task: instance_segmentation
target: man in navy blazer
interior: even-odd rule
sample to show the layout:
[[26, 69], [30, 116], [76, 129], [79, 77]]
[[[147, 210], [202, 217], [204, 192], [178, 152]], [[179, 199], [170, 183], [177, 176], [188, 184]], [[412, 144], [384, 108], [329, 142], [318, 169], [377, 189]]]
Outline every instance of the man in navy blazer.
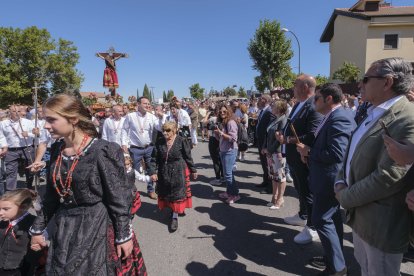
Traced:
[[[318, 236], [314, 228], [311, 217], [312, 211], [312, 193], [310, 192], [308, 180], [309, 172], [308, 166], [301, 161], [301, 157], [296, 148], [296, 144], [300, 142], [306, 145], [311, 146], [314, 140], [314, 133], [322, 119], [322, 115], [315, 111], [314, 102], [314, 95], [316, 87], [316, 81], [312, 76], [303, 74], [298, 76], [294, 85], [294, 95], [298, 102], [295, 105], [289, 115], [288, 120], [283, 132], [279, 134], [277, 138], [282, 145], [285, 149], [286, 159], [290, 169], [294, 184], [299, 196], [299, 213], [291, 217], [287, 217], [283, 220], [290, 225], [304, 226], [303, 230], [294, 237], [294, 242], [300, 244], [305, 244], [310, 243], [318, 238]], [[296, 131], [297, 139], [291, 128], [291, 124]]]
[[312, 217], [312, 221], [321, 241], [325, 254], [325, 258], [326, 268], [322, 275], [346, 275], [347, 271], [345, 262], [342, 250], [343, 246], [343, 224], [340, 211], [340, 205], [335, 197], [334, 186], [336, 176], [342, 166], [342, 164], [352, 131], [354, 130], [356, 126], [353, 113], [349, 110], [342, 107], [341, 102], [343, 95], [341, 88], [335, 84], [325, 84], [321, 88], [315, 95], [315, 110], [325, 116], [315, 132], [315, 140], [311, 147], [301, 143], [297, 145], [297, 150], [301, 155], [302, 159], [307, 161], [309, 168], [309, 186], [313, 196]]
[[260, 109], [258, 120], [255, 133], [257, 142], [260, 159], [261, 164], [263, 171], [263, 182], [256, 186], [265, 188], [264, 193], [272, 194], [272, 185], [269, 179], [268, 171], [266, 154], [263, 154], [262, 151], [266, 134], [267, 129], [274, 116], [271, 111], [270, 105], [271, 101], [271, 97], [265, 93], [259, 98], [258, 102], [258, 106]]

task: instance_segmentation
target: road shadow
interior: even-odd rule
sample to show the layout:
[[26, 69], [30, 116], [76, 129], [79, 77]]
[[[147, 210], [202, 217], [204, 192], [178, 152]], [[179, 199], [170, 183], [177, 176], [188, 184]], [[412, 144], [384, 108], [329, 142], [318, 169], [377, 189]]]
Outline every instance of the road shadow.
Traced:
[[[136, 215], [136, 216], [140, 218], [144, 218], [159, 222], [161, 224], [167, 225], [168, 226], [170, 221], [171, 211], [165, 209], [161, 211], [162, 210], [159, 210], [157, 205], [156, 203], [154, 204], [141, 201], [141, 206]], [[141, 197], [142, 195], [144, 193], [141, 193]]]
[[[208, 214], [212, 220], [224, 226], [224, 230], [210, 225], [203, 225], [199, 226], [199, 230], [203, 233], [211, 236], [214, 242], [214, 246], [219, 250], [226, 260], [235, 261], [240, 256], [262, 266], [272, 267], [278, 270], [297, 275], [312, 275], [321, 271], [308, 266], [308, 261], [311, 257], [324, 254], [320, 243], [313, 243], [310, 245], [298, 245], [293, 242], [294, 235], [298, 234], [298, 230], [292, 229], [284, 226], [283, 219], [276, 217], [270, 217], [257, 214], [247, 209], [241, 209], [237, 208], [237, 203], [230, 206], [224, 203], [213, 203], [211, 207], [196, 207], [195, 211]], [[344, 251], [348, 263], [352, 268], [349, 275], [359, 275], [355, 265], [356, 262], [352, 255], [353, 248], [345, 246]], [[240, 203], [249, 204], [248, 200], [252, 201], [253, 204], [257, 204], [252, 197], [240, 201]], [[214, 268], [207, 271], [215, 272], [219, 270], [213, 270], [220, 265], [218, 263]], [[240, 271], [247, 274], [237, 274], [240, 275], [251, 275], [246, 271]], [[203, 264], [195, 264], [201, 268]]]
[[309, 275], [319, 271], [315, 269], [305, 267], [306, 264], [302, 258], [297, 258], [302, 250], [301, 247], [292, 243], [293, 238], [297, 233], [297, 231], [277, 225], [283, 223], [282, 219], [274, 217], [268, 217], [256, 214], [247, 209], [239, 209], [233, 206], [229, 206], [223, 203], [214, 203], [211, 208], [203, 207], [195, 207], [196, 212], [209, 214], [210, 218], [225, 227], [222, 231], [216, 227], [208, 225], [199, 226], [199, 230], [205, 234], [213, 236], [214, 245], [222, 254], [228, 260], [236, 260], [239, 256], [261, 265], [275, 268], [284, 271], [298, 275]]
[[214, 267], [210, 269], [205, 264], [198, 262], [192, 262], [187, 265], [186, 269], [189, 275], [196, 276], [220, 276], [224, 275], [233, 276], [231, 275], [240, 276], [248, 275], [251, 276], [265, 276], [267, 275], [248, 271], [246, 265], [234, 261], [220, 260]]

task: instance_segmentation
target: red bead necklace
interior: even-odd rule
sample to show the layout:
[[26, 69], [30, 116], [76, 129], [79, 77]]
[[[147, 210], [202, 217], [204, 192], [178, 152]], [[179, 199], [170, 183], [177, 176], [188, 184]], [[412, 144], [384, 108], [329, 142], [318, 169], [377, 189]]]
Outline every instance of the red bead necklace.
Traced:
[[53, 171], [52, 178], [54, 187], [57, 193], [60, 197], [60, 202], [63, 203], [64, 201], [64, 197], [74, 194], [71, 189], [72, 179], [72, 175], [75, 168], [79, 161], [79, 158], [84, 148], [89, 137], [88, 135], [84, 135], [83, 139], [79, 148], [74, 157], [74, 160], [67, 174], [67, 177], [64, 184], [62, 181], [61, 172], [62, 161], [62, 157], [64, 148], [62, 148], [60, 153], [57, 158], [55, 167]]

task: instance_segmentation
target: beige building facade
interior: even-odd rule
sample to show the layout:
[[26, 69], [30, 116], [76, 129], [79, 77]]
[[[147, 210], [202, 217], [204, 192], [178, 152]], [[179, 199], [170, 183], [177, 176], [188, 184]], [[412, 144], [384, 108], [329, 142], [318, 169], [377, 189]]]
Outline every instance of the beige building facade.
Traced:
[[396, 7], [379, 0], [360, 0], [353, 7], [346, 9], [335, 9], [320, 39], [321, 42], [329, 42], [330, 60], [330, 77], [345, 62], [352, 62], [361, 69], [361, 76], [365, 72], [373, 61], [384, 58], [393, 57], [401, 57], [414, 64], [414, 6]]

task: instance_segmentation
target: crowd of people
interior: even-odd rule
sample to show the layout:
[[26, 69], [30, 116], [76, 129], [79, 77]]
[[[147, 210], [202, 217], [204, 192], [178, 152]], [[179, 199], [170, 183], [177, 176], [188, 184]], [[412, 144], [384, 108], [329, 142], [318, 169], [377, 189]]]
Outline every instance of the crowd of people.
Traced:
[[[414, 81], [412, 65], [399, 58], [389, 58], [373, 62], [359, 84], [360, 95], [356, 96], [346, 95], [337, 84], [329, 83], [317, 87], [314, 77], [304, 74], [298, 76], [294, 83], [292, 99], [280, 99], [276, 93], [246, 100], [212, 100], [188, 102], [173, 98], [169, 104], [152, 105], [146, 97], [140, 97], [133, 111], [126, 105], [115, 105], [96, 115], [73, 96], [62, 94], [51, 97], [34, 111], [26, 106], [13, 105], [6, 111], [0, 111], [0, 235], [3, 242], [1, 248], [0, 275], [72, 275], [146, 275], [146, 266], [130, 222], [142, 203], [134, 181], [146, 183], [148, 197], [157, 201], [158, 208], [171, 210], [169, 230], [173, 234], [178, 228], [178, 218], [185, 215], [185, 209], [192, 208], [191, 177], [194, 181], [199, 176], [191, 154], [197, 151], [198, 140], [207, 142], [215, 177], [209, 183], [214, 186], [226, 186], [226, 191], [217, 195], [230, 206], [242, 199], [234, 175], [238, 163], [245, 160], [246, 152], [253, 144], [257, 147], [263, 175], [262, 183], [255, 185], [264, 189], [260, 193], [269, 194], [268, 207], [272, 210], [283, 208], [285, 188], [288, 182], [293, 182], [299, 201], [298, 212], [284, 219], [285, 223], [304, 227], [292, 242], [304, 245], [320, 239], [325, 254], [311, 259], [310, 264], [323, 270], [320, 275], [347, 275], [347, 267], [343, 252], [343, 223], [341, 206], [347, 211], [346, 221], [353, 229], [354, 254], [361, 268], [362, 275], [398, 275], [403, 257], [413, 242], [414, 182], [412, 165], [414, 161]], [[33, 191], [34, 179], [46, 180], [45, 194], [41, 197]], [[26, 188], [17, 188], [17, 175], [26, 177]], [[29, 210], [35, 201], [42, 201], [34, 216]]]

